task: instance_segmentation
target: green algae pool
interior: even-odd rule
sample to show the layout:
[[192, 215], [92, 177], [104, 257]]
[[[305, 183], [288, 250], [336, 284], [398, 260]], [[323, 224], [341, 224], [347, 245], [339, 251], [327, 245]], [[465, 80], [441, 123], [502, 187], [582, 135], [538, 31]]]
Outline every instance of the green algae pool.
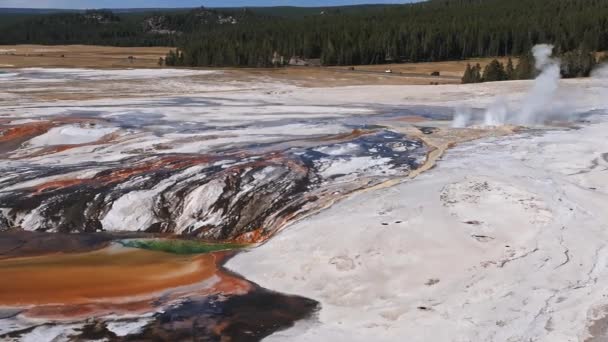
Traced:
[[192, 254], [199, 254], [222, 251], [241, 249], [247, 246], [242, 244], [220, 243], [212, 243], [193, 240], [165, 239], [129, 239], [118, 241], [123, 247], [136, 248], [170, 253], [183, 255]]

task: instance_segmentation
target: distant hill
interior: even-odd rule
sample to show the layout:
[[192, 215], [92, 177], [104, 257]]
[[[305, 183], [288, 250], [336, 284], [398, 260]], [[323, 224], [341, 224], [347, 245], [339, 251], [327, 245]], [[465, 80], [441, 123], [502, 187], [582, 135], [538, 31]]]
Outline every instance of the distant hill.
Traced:
[[19, 14], [40, 15], [58, 13], [75, 12], [79, 12], [79, 10], [59, 9], [43, 9], [21, 8], [0, 8], [0, 15], [13, 14]]
[[264, 7], [227, 8], [213, 8], [220, 11], [233, 12], [247, 10], [259, 15], [286, 18], [297, 18], [320, 15], [323, 13], [340, 13], [344, 14], [367, 13], [371, 13], [375, 11], [381, 11], [386, 9], [403, 7], [403, 5], [372, 4], [372, 5], [333, 6], [321, 7], [304, 7], [286, 6]]
[[[18, 14], [41, 15], [49, 14], [66, 13], [83, 13], [88, 10], [82, 9], [83, 10], [75, 9], [46, 9], [24, 8], [0, 8], [0, 15], [5, 14]], [[154, 12], [165, 11], [169, 12], [189, 10], [192, 8], [129, 8], [113, 9], [109, 9], [94, 9], [97, 10], [107, 10], [111, 11], [115, 13], [137, 13]]]
[[[381, 9], [389, 7], [396, 7], [402, 5], [380, 4], [372, 4], [368, 5], [333, 6], [317, 7], [276, 6], [266, 7], [211, 7], [208, 9], [227, 12], [236, 12], [246, 10], [263, 15], [283, 17], [299, 17], [318, 14], [324, 11], [341, 11], [345, 13], [350, 13]], [[5, 14], [22, 14], [39, 15], [63, 13], [84, 13], [88, 9], [71, 9], [47, 8], [43, 9], [33, 8], [4, 8], [0, 7], [0, 15]], [[161, 12], [180, 12], [198, 9], [194, 7], [190, 8], [97, 8], [93, 8], [88, 10], [107, 10], [116, 13], [138, 13]]]

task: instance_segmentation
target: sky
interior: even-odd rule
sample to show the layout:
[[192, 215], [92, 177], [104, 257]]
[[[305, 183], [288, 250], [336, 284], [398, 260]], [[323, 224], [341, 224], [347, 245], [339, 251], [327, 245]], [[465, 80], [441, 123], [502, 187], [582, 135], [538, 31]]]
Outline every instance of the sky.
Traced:
[[311, 6], [309, 7], [377, 3], [402, 3], [411, 2], [414, 0], [205, 0], [112, 0], [0, 0], [0, 8], [4, 7], [21, 8], [64, 8], [75, 9], [98, 8], [135, 8], [184, 7], [198, 7], [202, 6], [211, 7], [228, 7], [251, 6]]

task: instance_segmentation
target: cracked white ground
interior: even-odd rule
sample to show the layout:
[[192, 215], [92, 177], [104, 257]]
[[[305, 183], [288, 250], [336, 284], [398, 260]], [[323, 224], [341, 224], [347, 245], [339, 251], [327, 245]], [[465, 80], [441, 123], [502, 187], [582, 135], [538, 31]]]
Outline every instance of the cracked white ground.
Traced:
[[608, 337], [608, 178], [608, 122], [598, 104], [602, 99], [594, 96], [597, 115], [579, 129], [553, 130], [541, 133], [527, 133], [466, 143], [449, 151], [434, 169], [397, 186], [357, 194], [321, 213], [287, 228], [264, 245], [229, 261], [229, 268], [266, 287], [319, 300], [323, 306], [315, 319], [273, 336], [269, 340], [315, 341], [320, 340], [381, 341], [605, 341]]

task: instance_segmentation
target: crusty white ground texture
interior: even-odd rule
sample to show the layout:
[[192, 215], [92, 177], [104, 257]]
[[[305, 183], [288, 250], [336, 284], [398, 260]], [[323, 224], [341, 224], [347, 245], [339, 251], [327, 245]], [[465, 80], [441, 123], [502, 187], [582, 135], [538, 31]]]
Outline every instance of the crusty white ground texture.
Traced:
[[[511, 136], [473, 141], [450, 150], [432, 170], [396, 186], [358, 193], [315, 216], [293, 224], [265, 244], [229, 261], [227, 267], [268, 288], [287, 293], [302, 295], [320, 301], [322, 306], [316, 317], [270, 337], [271, 341], [608, 341], [608, 127], [603, 86], [592, 79], [561, 82], [560, 91], [571, 96], [554, 100], [568, 102], [568, 110], [591, 110], [595, 113], [576, 128], [527, 130]], [[506, 94], [510, 101], [517, 102], [526, 90], [527, 83], [510, 82], [473, 86], [452, 86], [447, 97], [456, 104], [457, 88], [462, 90], [461, 102], [484, 107], [493, 97]], [[425, 102], [419, 91], [407, 96], [405, 88], [403, 93], [408, 99]], [[476, 101], [472, 93], [481, 95]]]
[[[228, 261], [227, 267], [268, 289], [305, 296], [322, 303], [317, 316], [267, 338], [272, 341], [602, 341], [608, 339], [608, 116], [608, 92], [603, 80], [586, 79], [562, 81], [551, 106], [563, 111], [591, 113], [577, 128], [549, 128], [525, 129], [516, 134], [467, 142], [448, 151], [433, 169], [397, 185], [357, 193], [318, 214], [288, 226], [268, 242]], [[464, 105], [484, 109], [499, 98], [516, 107], [532, 84], [522, 81], [467, 85], [424, 86], [362, 86], [327, 88], [303, 88], [266, 79], [248, 83], [237, 80], [217, 80], [222, 72], [163, 71], [162, 75], [152, 75], [157, 71], [114, 71], [110, 73], [76, 69], [51, 71], [32, 69], [0, 74], [0, 111], [3, 116], [25, 120], [39, 120], [53, 115], [88, 114], [109, 118], [123, 117], [127, 120], [158, 120], [159, 129], [179, 121], [197, 128], [199, 123], [214, 126], [217, 131], [156, 135], [134, 130], [115, 133], [130, 137], [128, 143], [99, 147], [85, 146], [73, 149], [69, 153], [31, 158], [29, 162], [59, 164], [121, 159], [122, 152], [137, 148], [144, 149], [180, 138], [214, 133], [211, 139], [171, 145], [173, 152], [199, 152], [245, 140], [270, 139], [303, 131], [341, 133], [344, 127], [334, 125], [334, 119], [351, 114], [363, 117], [417, 105], [453, 108]], [[65, 126], [32, 140], [23, 148], [35, 148], [63, 142], [84, 143], [116, 131], [114, 127], [93, 128]], [[285, 119], [299, 121], [279, 129], [272, 122]], [[220, 135], [223, 126], [230, 128], [231, 137]], [[47, 96], [49, 92], [60, 95], [58, 100]], [[239, 127], [253, 121], [257, 126]], [[117, 204], [117, 211], [130, 209]], [[121, 222], [108, 220], [111, 226]]]

